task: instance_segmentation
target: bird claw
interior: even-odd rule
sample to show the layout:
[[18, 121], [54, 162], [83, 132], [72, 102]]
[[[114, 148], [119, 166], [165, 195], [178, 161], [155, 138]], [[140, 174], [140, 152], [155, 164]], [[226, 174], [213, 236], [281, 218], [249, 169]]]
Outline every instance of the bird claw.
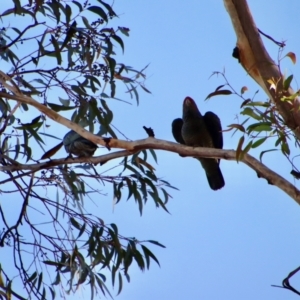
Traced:
[[64, 159], [67, 160], [70, 158], [73, 160], [74, 160], [73, 155], [72, 157], [71, 153]]
[[106, 148], [110, 151], [111, 149], [109, 145], [110, 141], [112, 138], [110, 137], [106, 138], [103, 138], [103, 140], [105, 143]]

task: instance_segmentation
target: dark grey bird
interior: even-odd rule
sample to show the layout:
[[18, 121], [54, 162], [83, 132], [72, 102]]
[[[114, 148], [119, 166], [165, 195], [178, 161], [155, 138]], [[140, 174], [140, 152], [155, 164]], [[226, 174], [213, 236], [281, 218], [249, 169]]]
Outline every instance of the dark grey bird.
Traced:
[[[203, 117], [201, 114], [196, 104], [192, 98], [186, 97], [183, 103], [183, 117], [175, 119], [172, 123], [172, 132], [175, 140], [179, 143], [194, 147], [205, 147], [223, 149], [223, 140], [221, 122], [217, 115], [212, 112], [207, 112]], [[206, 173], [207, 179], [211, 189], [216, 190], [221, 189], [225, 184], [223, 176], [219, 166], [220, 161], [219, 159], [197, 158], [200, 162]]]
[[79, 157], [89, 157], [93, 156], [97, 148], [98, 148], [96, 144], [84, 138], [77, 133], [75, 131], [71, 130], [64, 136], [63, 140], [63, 144], [67, 153], [72, 154]]

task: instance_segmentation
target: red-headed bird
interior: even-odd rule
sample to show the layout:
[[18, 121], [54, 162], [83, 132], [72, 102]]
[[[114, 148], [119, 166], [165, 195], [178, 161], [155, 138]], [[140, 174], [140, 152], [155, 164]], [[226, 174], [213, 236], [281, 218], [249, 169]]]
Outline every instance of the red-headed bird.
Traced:
[[[223, 149], [223, 140], [221, 122], [217, 115], [212, 112], [207, 112], [203, 117], [201, 114], [196, 104], [192, 98], [186, 97], [183, 103], [183, 114], [182, 119], [180, 118], [175, 119], [172, 123], [172, 132], [175, 140], [179, 143], [194, 147], [205, 147]], [[219, 159], [205, 158], [197, 158], [200, 162], [206, 173], [207, 179], [211, 189], [216, 190], [221, 189], [225, 184], [224, 179], [219, 166], [220, 161]]]

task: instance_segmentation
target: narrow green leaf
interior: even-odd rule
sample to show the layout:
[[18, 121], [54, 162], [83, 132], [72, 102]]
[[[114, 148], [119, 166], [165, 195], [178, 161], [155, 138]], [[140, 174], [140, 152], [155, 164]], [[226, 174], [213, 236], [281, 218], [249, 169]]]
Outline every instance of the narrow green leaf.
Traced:
[[55, 55], [57, 60], [57, 64], [60, 65], [61, 65], [62, 62], [61, 53], [58, 43], [56, 39], [52, 34], [51, 37], [51, 41], [54, 47]]
[[139, 97], [138, 93], [136, 89], [136, 87], [135, 87], [130, 83], [131, 88], [130, 93], [132, 90], [134, 94], [136, 99], [137, 105], [139, 105]]
[[[231, 124], [226, 127], [228, 127], [232, 129], [235, 128], [239, 130], [244, 133], [245, 133], [245, 129], [244, 126], [243, 126], [240, 124]], [[224, 131], [226, 131], [225, 129]]]
[[112, 281], [112, 285], [114, 288], [115, 280], [115, 276], [117, 269], [113, 264], [113, 266], [111, 271]]
[[16, 62], [19, 62], [19, 59], [15, 53], [9, 49], [7, 49], [6, 52], [7, 55], [14, 67], [16, 64]]
[[239, 140], [238, 145], [236, 151], [236, 159], [238, 163], [239, 161], [241, 156], [242, 150], [242, 146], [244, 142], [244, 138], [245, 139], [243, 135]]
[[[141, 245], [142, 248], [147, 261], [147, 268], [148, 270], [150, 266], [150, 262], [149, 257], [150, 257], [160, 266], [159, 262], [157, 258], [155, 256], [148, 248], [143, 245]], [[148, 256], [148, 261], [147, 259]]]
[[69, 24], [71, 19], [72, 12], [71, 7], [67, 4], [66, 3], [65, 11], [66, 19], [66, 23]]
[[262, 151], [260, 154], [259, 158], [262, 163], [262, 158], [264, 154], [269, 152], [278, 151], [278, 149], [269, 149], [271, 150]]
[[229, 95], [233, 93], [229, 90], [218, 90], [216, 91], [215, 91], [209, 94], [205, 99], [206, 100], [212, 97], [222, 95]]
[[113, 223], [110, 224], [110, 225], [114, 231], [114, 232], [117, 237], [118, 233], [118, 229], [117, 226]]
[[59, 97], [58, 97], [60, 102], [64, 105], [62, 106], [69, 107], [70, 105], [70, 99], [63, 99]]
[[111, 98], [114, 98], [115, 97], [116, 87], [115, 82], [113, 79], [111, 82], [110, 80], [111, 93], [110, 94]]
[[283, 154], [285, 154], [290, 155], [290, 151], [288, 143], [285, 141], [284, 140], [281, 144], [281, 149]]
[[48, 287], [48, 289], [49, 289], [51, 294], [52, 300], [54, 300], [56, 295], [55, 296], [55, 291], [52, 287]]
[[107, 15], [103, 9], [98, 6], [91, 6], [87, 8], [89, 9], [88, 10], [94, 13], [99, 15], [107, 24], [108, 20], [108, 19]]
[[28, 278], [27, 282], [31, 282], [32, 281], [36, 278], [38, 273], [36, 271]]
[[17, 32], [19, 36], [21, 34], [21, 32], [18, 28], [14, 27], [11, 27], [11, 29], [12, 29], [16, 32]]
[[268, 102], [256, 101], [252, 101], [248, 103], [247, 102], [247, 106], [251, 106], [254, 107], [258, 106], [263, 107], [270, 107], [270, 103]]
[[2, 112], [2, 116], [6, 116], [7, 115], [8, 107], [5, 101], [1, 98], [0, 99], [0, 111]]
[[241, 159], [243, 159], [244, 155], [249, 152], [249, 151], [252, 146], [253, 142], [251, 140], [243, 150], [241, 154], [240, 160]]
[[115, 40], [121, 47], [124, 54], [124, 45], [123, 41], [120, 37], [116, 35], [112, 35], [111, 38]]
[[83, 223], [83, 225], [80, 230], [78, 235], [77, 239], [85, 232], [86, 224], [87, 223]]
[[268, 131], [272, 131], [272, 127], [270, 126], [273, 125], [269, 122], [260, 122], [262, 123], [257, 123], [249, 125], [247, 129], [248, 133], [255, 131], [255, 132]]
[[133, 256], [136, 262], [142, 271], [145, 269], [145, 263], [143, 258], [141, 254], [138, 250], [134, 250], [136, 251], [133, 251]]
[[245, 107], [243, 111], [241, 111], [242, 116], [243, 115], [247, 115], [259, 121], [260, 120], [262, 120], [263, 116], [261, 115], [259, 115], [255, 112], [254, 111], [252, 108], [248, 107], [246, 107], [246, 109]]
[[109, 14], [109, 15], [113, 17], [113, 16], [117, 16], [116, 14], [110, 5], [101, 0], [98, 0], [98, 2], [99, 2], [108, 10]]
[[83, 16], [81, 17], [83, 22], [87, 29], [92, 29], [92, 27], [89, 23], [87, 18]]
[[[32, 155], [32, 150], [29, 146], [25, 144], [21, 144], [20, 146], [24, 148], [24, 154], [23, 158], [26, 154], [27, 158], [26, 161], [27, 163], [30, 159]], [[25, 131], [26, 130], [22, 131], [25, 132]]]
[[163, 248], [167, 248], [165, 246], [156, 241], [152, 240], [149, 240], [145, 241], [153, 244], [154, 244]]
[[56, 19], [57, 25], [60, 21], [60, 15], [59, 6], [59, 2], [55, 0], [56, 1], [51, 1], [51, 2], [49, 1], [44, 3], [47, 5], [51, 8], [54, 15]]
[[112, 81], [113, 80], [115, 71], [116, 63], [115, 59], [114, 59], [109, 56], [107, 56], [105, 57], [108, 62], [109, 67], [110, 71], [110, 75]]
[[257, 148], [258, 147], [266, 141], [267, 137], [266, 137], [259, 139], [252, 144], [252, 148]]
[[71, 25], [66, 33], [66, 36], [61, 46], [60, 50], [62, 51], [63, 48], [69, 43], [76, 32], [77, 28], [76, 29], [77, 25], [77, 23], [75, 20]]
[[41, 273], [39, 274], [38, 283], [37, 290], [39, 291], [40, 288], [42, 283], [43, 277], [43, 273]]
[[76, 5], [79, 9], [80, 12], [83, 11], [83, 8], [80, 2], [76, 1], [72, 1], [72, 3]]
[[290, 86], [291, 82], [293, 79], [293, 75], [290, 75], [289, 77], [284, 80], [283, 85], [284, 90], [288, 90]]
[[45, 150], [42, 145], [43, 143], [45, 146], [45, 142], [43, 140], [35, 130], [30, 127], [28, 127], [27, 130], [32, 136], [36, 141], [45, 153]]
[[56, 272], [56, 276], [54, 282], [53, 280], [52, 285], [56, 285], [60, 284], [60, 277], [59, 272]]
[[226, 85], [221, 85], [219, 86], [214, 90], [217, 91], [224, 87]]
[[42, 135], [56, 139], [61, 141], [62, 139], [56, 136], [51, 135], [43, 132], [40, 132], [40, 135]]
[[47, 265], [58, 266], [61, 264], [53, 261], [46, 260], [42, 262]]
[[71, 224], [77, 229], [80, 230], [81, 229], [81, 225], [72, 217], [70, 219]]
[[155, 151], [153, 149], [149, 149], [149, 151], [151, 154], [156, 163], [157, 163], [157, 157]]
[[22, 103], [21, 105], [24, 110], [24, 111], [28, 111], [28, 105], [26, 103]]
[[117, 296], [121, 293], [123, 285], [122, 276], [120, 271], [118, 274], [119, 284], [119, 286]]
[[142, 84], [140, 84], [140, 87], [146, 92], [150, 94], [152, 94], [151, 91], [150, 91]]
[[54, 103], [51, 103], [47, 102], [47, 105], [52, 109], [57, 112], [61, 111], [65, 111], [72, 110], [77, 107], [74, 106], [70, 106], [68, 107], [63, 105], [59, 105]]

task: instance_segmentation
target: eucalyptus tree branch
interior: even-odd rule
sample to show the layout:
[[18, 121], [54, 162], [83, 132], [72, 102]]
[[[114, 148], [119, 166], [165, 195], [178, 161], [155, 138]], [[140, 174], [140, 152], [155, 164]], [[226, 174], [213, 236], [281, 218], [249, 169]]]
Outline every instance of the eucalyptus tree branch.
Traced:
[[[0, 91], [0, 97], [16, 100], [34, 107], [55, 121], [73, 130], [85, 138], [97, 144], [107, 147], [108, 149], [115, 148], [120, 148], [125, 150], [91, 158], [80, 158], [69, 160], [62, 159], [58, 160], [53, 160], [43, 163], [28, 165], [14, 165], [1, 167], [0, 170], [8, 170], [12, 171], [21, 170], [30, 170], [34, 172], [67, 163], [83, 162], [84, 161], [92, 163], [104, 163], [110, 160], [130, 155], [140, 150], [147, 149], [155, 149], [164, 150], [177, 153], [186, 156], [213, 158], [217, 158], [231, 160], [236, 160], [236, 152], [232, 150], [225, 150], [202, 148], [194, 148], [150, 137], [146, 139], [134, 141], [128, 141], [109, 138], [103, 138], [92, 134], [78, 125], [63, 117], [54, 111], [30, 97], [25, 96], [21, 93], [12, 79], [7, 75], [0, 71], [0, 82], [14, 95]], [[285, 179], [267, 167], [252, 156], [245, 154], [241, 161], [257, 172], [259, 176], [266, 179], [270, 183], [275, 185], [286, 193], [300, 205], [300, 191], [293, 185]], [[249, 71], [254, 72], [254, 70], [260, 71], [257, 66], [261, 64], [256, 63], [253, 56], [253, 64]], [[262, 77], [258, 71], [258, 79], [263, 84], [267, 77]], [[236, 0], [224, 0], [226, 4], [232, 5]], [[238, 24], [237, 28], [239, 33], [243, 34], [242, 27]], [[266, 85], [267, 91], [270, 91], [269, 86]], [[247, 40], [244, 42], [250, 47]], [[273, 70], [275, 65], [273, 62], [272, 66]], [[294, 113], [300, 114], [300, 110]], [[264, 66], [268, 65], [263, 61]], [[250, 14], [248, 9], [245, 10]], [[249, 21], [253, 21], [251, 17]], [[251, 51], [250, 55], [254, 55]], [[7, 84], [8, 80], [11, 84]], [[246, 0], [239, 0], [243, 2]]]
[[25, 32], [29, 30], [29, 29], [37, 26], [39, 25], [47, 23], [45, 22], [39, 23], [35, 20], [34, 24], [28, 25], [24, 30], [20, 32], [18, 36], [8, 44], [4, 46], [0, 47], [0, 50], [1, 52], [6, 50], [7, 49], [8, 49], [18, 41], [19, 41], [22, 36], [23, 36]]
[[[14, 93], [14, 95], [4, 92], [0, 92], [0, 97], [18, 101], [22, 103], [25, 103], [36, 108], [37, 109], [48, 117], [56, 122], [61, 124], [73, 130], [79, 134], [83, 137], [95, 143], [103, 146], [107, 146], [106, 140], [98, 136], [94, 135], [75, 123], [65, 118], [51, 109], [28, 96], [26, 96], [17, 91], [13, 86], [6, 84], [3, 80], [2, 73], [0, 70], [0, 82], [7, 88]], [[111, 144], [115, 146], [117, 140], [112, 139]], [[121, 146], [115, 148], [125, 148]]]
[[[108, 149], [113, 148], [118, 148], [130, 150], [131, 143], [126, 141], [109, 138], [110, 139], [100, 137], [89, 132], [77, 124], [65, 118], [51, 109], [44, 105], [38, 102], [31, 97], [23, 95], [19, 89], [16, 83], [6, 74], [0, 70], [0, 82], [5, 88], [9, 90], [12, 94], [5, 92], [0, 92], [0, 97], [18, 101], [22, 103], [25, 103], [36, 108], [38, 110], [56, 122], [61, 124], [73, 130], [83, 137], [97, 144], [107, 147]], [[6, 83], [9, 82], [10, 84]]]
[[[141, 150], [150, 149], [163, 150], [180, 154], [182, 156], [209, 158], [216, 158], [236, 161], [236, 151], [232, 150], [223, 150], [211, 148], [205, 148], [199, 147], [195, 148], [163, 140], [153, 138], [153, 136], [145, 139], [133, 141], [132, 142], [120, 140], [115, 140], [114, 145], [109, 144], [113, 148], [123, 146], [127, 150], [118, 151], [103, 155], [94, 157], [84, 158], [54, 159], [43, 163], [31, 164], [20, 164], [0, 167], [0, 171], [6, 171], [29, 170], [33, 172], [45, 169], [49, 169], [64, 164], [70, 164], [83, 162], [87, 162], [95, 164], [103, 164], [107, 161], [131, 155]], [[273, 184], [279, 188], [300, 204], [300, 191], [292, 184], [284, 178], [270, 169], [255, 158], [248, 154], [245, 154], [240, 160], [255, 171], [260, 178], [265, 178], [269, 184]], [[10, 178], [5, 181], [1, 181], [0, 184], [10, 181]]]
[[[281, 101], [281, 97], [293, 95], [294, 91], [290, 87], [287, 91], [283, 87], [283, 77], [278, 66], [275, 63], [269, 55], [263, 43], [250, 11], [246, 0], [224, 0], [225, 6], [230, 16], [237, 38], [238, 57], [241, 64], [247, 72], [263, 89], [270, 98], [275, 104], [279, 112], [284, 119], [287, 126], [292, 129], [298, 139], [300, 140], [300, 101], [298, 97], [291, 101]], [[271, 80], [277, 84], [275, 88], [269, 80]]]

